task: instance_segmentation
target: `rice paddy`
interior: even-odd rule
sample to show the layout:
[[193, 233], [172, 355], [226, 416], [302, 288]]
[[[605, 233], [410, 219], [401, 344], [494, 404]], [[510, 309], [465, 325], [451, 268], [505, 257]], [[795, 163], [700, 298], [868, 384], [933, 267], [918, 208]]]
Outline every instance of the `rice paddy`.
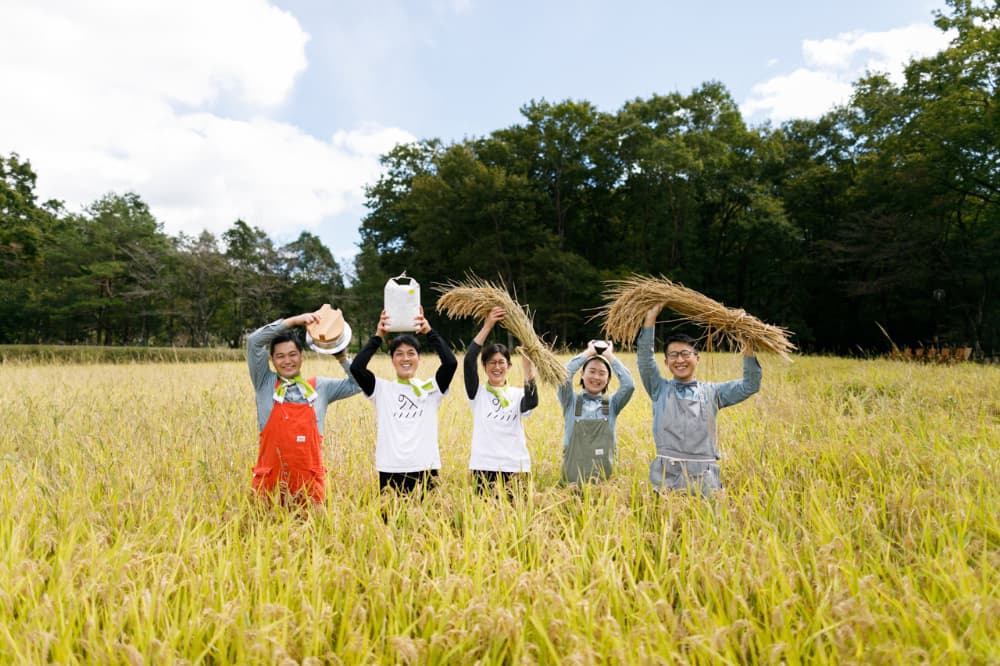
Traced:
[[[440, 413], [442, 484], [424, 500], [379, 494], [374, 466], [375, 411], [362, 395], [330, 405], [323, 451], [329, 472], [326, 507], [308, 517], [260, 508], [247, 491], [258, 444], [251, 386], [243, 363], [116, 365], [4, 364], [0, 423], [0, 663], [200, 664], [451, 663], [691, 663], [997, 663], [1000, 659], [1000, 443], [1000, 369], [970, 364], [939, 367], [889, 361], [800, 358], [790, 365], [766, 356], [762, 392], [720, 414], [724, 494], [710, 502], [653, 493], [645, 475], [653, 450], [648, 399], [640, 386], [618, 422], [619, 463], [613, 480], [578, 491], [558, 486], [562, 420], [553, 388], [543, 388], [540, 408], [525, 422], [533, 464], [532, 484], [513, 498], [477, 496], [467, 475], [471, 419], [458, 374]], [[739, 355], [705, 354], [699, 378], [720, 381], [739, 375]], [[309, 354], [304, 373], [343, 376], [334, 362]], [[382, 353], [370, 366], [381, 377], [391, 372]], [[419, 376], [431, 375], [436, 363], [428, 356]], [[634, 355], [619, 355], [637, 378]]]

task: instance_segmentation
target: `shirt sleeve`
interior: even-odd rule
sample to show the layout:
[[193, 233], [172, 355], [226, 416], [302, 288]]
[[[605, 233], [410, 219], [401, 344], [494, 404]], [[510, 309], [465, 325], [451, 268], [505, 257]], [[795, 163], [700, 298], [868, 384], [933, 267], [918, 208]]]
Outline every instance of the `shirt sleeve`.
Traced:
[[353, 376], [350, 375], [348, 366], [348, 377], [345, 379], [336, 379], [328, 377], [324, 377], [323, 390], [323, 394], [327, 404], [331, 403], [337, 400], [347, 398], [361, 392], [361, 388], [356, 381]]
[[578, 354], [569, 361], [566, 366], [567, 374], [567, 380], [558, 387], [557, 394], [564, 412], [572, 405], [574, 400], [573, 381], [576, 373], [588, 358], [582, 354]]
[[520, 405], [520, 412], [523, 414], [528, 412], [537, 407], [539, 403], [539, 399], [536, 381], [533, 379], [525, 383], [523, 396]]
[[374, 374], [366, 368], [374, 354], [381, 346], [382, 342], [382, 338], [376, 335], [373, 335], [355, 357], [350, 366], [350, 373], [361, 390], [369, 397], [373, 395], [376, 383]]
[[477, 364], [477, 358], [482, 348], [480, 345], [473, 340], [470, 344], [466, 352], [463, 363], [464, 381], [467, 395], [469, 400], [474, 400], [479, 386], [479, 380]]
[[442, 394], [446, 394], [458, 366], [457, 360], [445, 340], [436, 330], [433, 329], [427, 334], [428, 340], [438, 354], [441, 364], [436, 373], [435, 379]]
[[620, 413], [623, 408], [628, 404], [634, 392], [635, 386], [633, 378], [630, 372], [621, 361], [616, 358], [612, 363], [612, 368], [618, 378], [620, 385], [618, 389], [612, 397], [610, 403], [611, 410], [616, 414]]
[[762, 370], [756, 357], [743, 356], [743, 378], [721, 383], [717, 385], [719, 407], [727, 407], [741, 402], [759, 391], [762, 377]]
[[662, 385], [662, 378], [657, 367], [654, 352], [654, 326], [644, 327], [641, 331], [637, 341], [637, 364], [640, 377], [644, 387], [651, 400], [656, 402]]
[[247, 337], [247, 359], [250, 377], [255, 389], [274, 381], [271, 377], [272, 373], [269, 366], [269, 343], [278, 335], [290, 329], [285, 324], [283, 319], [279, 319], [255, 330]]

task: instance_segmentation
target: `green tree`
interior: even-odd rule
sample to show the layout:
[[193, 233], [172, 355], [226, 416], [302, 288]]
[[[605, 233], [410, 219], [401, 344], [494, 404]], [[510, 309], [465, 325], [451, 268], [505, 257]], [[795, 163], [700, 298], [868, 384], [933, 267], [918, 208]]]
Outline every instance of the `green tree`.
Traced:
[[288, 312], [298, 313], [316, 309], [324, 303], [336, 304], [344, 295], [344, 279], [339, 265], [330, 251], [318, 237], [308, 232], [303, 231], [296, 240], [283, 246], [279, 251], [280, 271], [284, 287], [284, 295], [281, 301]]
[[160, 309], [164, 300], [163, 272], [171, 244], [146, 204], [134, 192], [122, 195], [108, 194], [87, 207], [82, 215], [69, 215], [53, 229], [53, 245], [46, 261], [42, 305], [51, 316], [53, 331], [61, 331], [60, 339], [67, 341], [88, 341], [103, 344], [126, 344], [145, 343], [162, 314]]
[[1000, 252], [1000, 161], [997, 83], [1000, 78], [1000, 8], [961, 0], [951, 0], [951, 15], [938, 14], [937, 26], [957, 31], [950, 46], [935, 56], [911, 62], [905, 72], [905, 82], [897, 87], [883, 74], [872, 74], [858, 83], [850, 108], [850, 130], [855, 137], [857, 176], [852, 214], [833, 248], [852, 276], [848, 288], [874, 320], [886, 323], [888, 329], [907, 336], [906, 342], [938, 338], [946, 342], [968, 342], [978, 348], [995, 348], [1000, 342], [1000, 316], [996, 307], [997, 259]]
[[174, 301], [173, 313], [182, 323], [185, 341], [194, 346], [208, 346], [217, 338], [224, 327], [222, 317], [233, 298], [234, 284], [233, 274], [225, 256], [219, 249], [216, 237], [208, 231], [204, 231], [195, 238], [182, 233], [175, 240], [175, 283], [172, 290]]
[[40, 333], [37, 281], [56, 216], [61, 212], [61, 204], [52, 201], [40, 206], [35, 193], [37, 176], [27, 160], [22, 161], [15, 152], [6, 157], [0, 155], [0, 341], [13, 342], [34, 341]]
[[272, 241], [265, 232], [238, 219], [231, 228], [223, 233], [222, 238], [225, 245], [225, 255], [230, 267], [230, 278], [234, 286], [221, 333], [231, 348], [242, 346], [244, 334], [280, 316], [284, 309], [277, 303], [283, 289], [281, 281], [279, 254]]

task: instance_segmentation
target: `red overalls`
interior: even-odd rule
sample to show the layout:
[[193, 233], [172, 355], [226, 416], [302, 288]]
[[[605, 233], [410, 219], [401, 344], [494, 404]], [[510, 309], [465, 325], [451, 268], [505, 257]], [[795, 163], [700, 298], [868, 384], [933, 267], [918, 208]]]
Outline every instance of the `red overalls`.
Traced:
[[[322, 503], [325, 497], [325, 468], [322, 463], [321, 447], [322, 437], [317, 428], [316, 415], [311, 403], [289, 403], [276, 400], [269, 418], [260, 434], [259, 452], [256, 465], [253, 470], [253, 487], [256, 493], [272, 497], [276, 486], [282, 505], [296, 495], [299, 501], [305, 501], [307, 495], [314, 503]], [[317, 380], [314, 376], [307, 381], [315, 389]]]

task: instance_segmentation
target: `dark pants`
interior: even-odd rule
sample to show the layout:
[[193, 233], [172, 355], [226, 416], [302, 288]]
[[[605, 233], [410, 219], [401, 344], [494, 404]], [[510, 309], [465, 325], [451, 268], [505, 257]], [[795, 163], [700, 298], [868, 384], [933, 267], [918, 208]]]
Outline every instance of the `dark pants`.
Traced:
[[493, 492], [501, 483], [506, 490], [508, 497], [512, 497], [516, 488], [523, 488], [527, 486], [529, 474], [525, 473], [481, 470], [472, 470], [474, 484], [476, 491], [480, 494]]
[[396, 473], [379, 471], [380, 490], [390, 489], [400, 492], [412, 492], [416, 490], [421, 494], [426, 490], [433, 489], [439, 481], [437, 469], [412, 472], [402, 472]]

